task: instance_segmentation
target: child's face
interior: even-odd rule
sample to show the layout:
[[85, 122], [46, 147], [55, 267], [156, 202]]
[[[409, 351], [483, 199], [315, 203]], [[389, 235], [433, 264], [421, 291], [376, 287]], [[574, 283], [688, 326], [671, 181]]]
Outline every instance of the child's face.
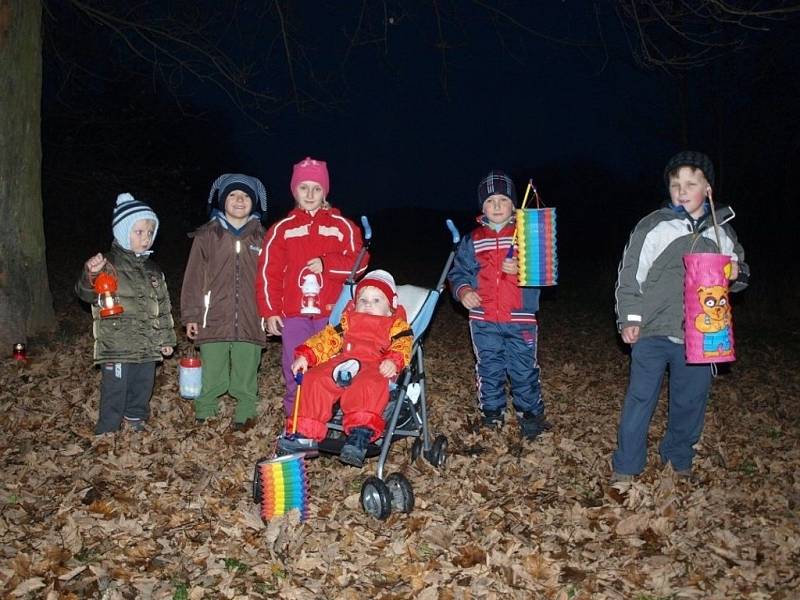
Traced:
[[381, 290], [372, 286], [365, 286], [359, 292], [356, 302], [356, 312], [369, 314], [379, 316], [390, 316], [392, 312], [387, 298]]
[[513, 213], [514, 209], [513, 202], [507, 196], [500, 194], [495, 194], [486, 199], [483, 205], [483, 213], [490, 222], [494, 224], [502, 224], [508, 221]]
[[314, 213], [321, 207], [325, 199], [323, 188], [318, 182], [310, 181], [301, 181], [296, 186], [294, 192], [294, 197], [298, 208]]
[[682, 206], [690, 216], [696, 219], [704, 214], [703, 206], [708, 193], [711, 189], [702, 171], [688, 166], [679, 168], [674, 176], [670, 177], [670, 193], [671, 201], [674, 206]]
[[251, 197], [242, 190], [233, 190], [226, 196], [224, 207], [225, 217], [230, 220], [242, 220], [248, 218], [252, 211], [253, 205]]
[[130, 244], [131, 250], [135, 253], [140, 254], [149, 250], [153, 243], [155, 231], [155, 221], [148, 219], [140, 219], [134, 223], [130, 230]]

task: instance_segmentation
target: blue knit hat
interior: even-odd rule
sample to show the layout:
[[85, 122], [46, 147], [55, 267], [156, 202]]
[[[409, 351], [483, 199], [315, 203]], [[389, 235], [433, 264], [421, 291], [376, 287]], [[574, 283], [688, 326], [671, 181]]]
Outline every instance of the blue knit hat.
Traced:
[[156, 214], [149, 206], [142, 202], [136, 200], [130, 193], [123, 193], [118, 195], [112, 218], [112, 225], [114, 237], [118, 244], [123, 248], [127, 250], [131, 250], [130, 239], [130, 230], [136, 221], [144, 219], [155, 221], [155, 227], [153, 237], [153, 242], [155, 240], [159, 225], [159, 220]]
[[517, 202], [516, 192], [514, 184], [510, 177], [502, 171], [496, 170], [491, 170], [487, 176], [482, 179], [478, 186], [478, 198], [481, 209], [485, 201], [492, 195], [501, 194], [506, 196], [511, 199], [512, 203], [516, 206]]
[[225, 200], [232, 191], [239, 190], [248, 194], [252, 201], [251, 214], [256, 213], [265, 218], [267, 210], [267, 195], [264, 185], [259, 179], [247, 175], [234, 173], [220, 175], [213, 183], [209, 194], [208, 203], [209, 213], [214, 207], [224, 213], [225, 207]]

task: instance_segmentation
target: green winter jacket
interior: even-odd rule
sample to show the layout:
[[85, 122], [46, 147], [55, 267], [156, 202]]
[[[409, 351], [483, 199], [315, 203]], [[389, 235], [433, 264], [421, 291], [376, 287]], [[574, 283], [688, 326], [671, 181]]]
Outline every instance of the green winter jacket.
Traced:
[[162, 360], [161, 347], [174, 347], [176, 343], [170, 300], [164, 276], [160, 268], [146, 255], [139, 256], [120, 247], [115, 240], [110, 251], [105, 256], [116, 272], [118, 279], [118, 296], [124, 312], [118, 315], [105, 318], [101, 317], [90, 274], [84, 269], [75, 287], [75, 292], [81, 300], [92, 303], [94, 344], [94, 360], [96, 364], [108, 362], [141, 363]]

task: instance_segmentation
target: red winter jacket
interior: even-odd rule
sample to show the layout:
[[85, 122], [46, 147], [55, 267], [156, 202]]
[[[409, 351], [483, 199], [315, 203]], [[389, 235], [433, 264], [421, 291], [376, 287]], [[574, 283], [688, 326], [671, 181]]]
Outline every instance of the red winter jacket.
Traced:
[[[256, 285], [256, 296], [260, 315], [266, 319], [272, 316], [291, 317], [300, 316], [302, 275], [311, 272], [303, 269], [308, 261], [317, 257], [321, 258], [323, 266], [320, 300], [321, 316], [329, 315], [340, 294], [342, 287], [354, 264], [363, 244], [360, 229], [351, 221], [343, 217], [337, 209], [319, 209], [314, 216], [303, 210], [295, 208], [283, 219], [272, 225], [265, 235], [258, 265], [258, 279]], [[357, 275], [366, 270], [369, 257], [366, 253]]]

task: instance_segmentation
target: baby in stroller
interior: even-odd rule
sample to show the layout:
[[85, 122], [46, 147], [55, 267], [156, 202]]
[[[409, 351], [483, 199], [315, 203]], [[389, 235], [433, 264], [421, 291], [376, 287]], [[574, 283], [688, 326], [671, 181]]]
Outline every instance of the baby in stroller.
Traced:
[[338, 401], [343, 415], [342, 427], [347, 437], [340, 453], [341, 462], [358, 467], [363, 465], [369, 443], [382, 436], [386, 425], [383, 415], [389, 400], [389, 380], [393, 380], [410, 363], [414, 338], [403, 307], [398, 305], [396, 285], [391, 274], [383, 270], [376, 270], [367, 274], [355, 287], [354, 302], [348, 303], [337, 326], [329, 325], [296, 348], [292, 371], [301, 383], [293, 414], [287, 420], [284, 434], [278, 440], [278, 453], [308, 452], [316, 450], [319, 442], [325, 439], [334, 404]]

